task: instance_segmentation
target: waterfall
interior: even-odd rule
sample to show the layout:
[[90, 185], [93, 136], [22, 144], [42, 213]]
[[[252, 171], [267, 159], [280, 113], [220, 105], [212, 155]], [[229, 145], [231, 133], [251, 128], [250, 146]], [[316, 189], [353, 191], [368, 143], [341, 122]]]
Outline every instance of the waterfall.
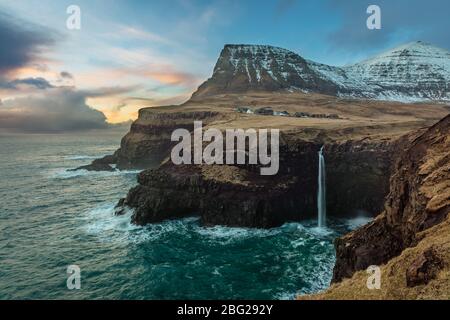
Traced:
[[325, 159], [323, 153], [324, 146], [322, 146], [319, 152], [319, 159], [318, 182], [318, 193], [317, 197], [318, 219], [318, 226], [321, 228], [326, 226], [326, 180]]

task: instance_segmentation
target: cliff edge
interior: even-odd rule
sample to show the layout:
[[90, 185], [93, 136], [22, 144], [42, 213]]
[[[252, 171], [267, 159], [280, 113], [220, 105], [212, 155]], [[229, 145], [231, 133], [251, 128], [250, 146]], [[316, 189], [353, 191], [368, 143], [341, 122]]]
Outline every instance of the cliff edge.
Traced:
[[[311, 297], [315, 299], [440, 299], [450, 299], [450, 221], [449, 217], [450, 207], [450, 116], [447, 116], [415, 139], [407, 148], [399, 158], [390, 182], [390, 191], [385, 203], [385, 210], [371, 223], [336, 240], [335, 244], [337, 257], [332, 287], [324, 293]], [[364, 271], [371, 265], [381, 266], [381, 290], [368, 290], [366, 283], [369, 275]]]

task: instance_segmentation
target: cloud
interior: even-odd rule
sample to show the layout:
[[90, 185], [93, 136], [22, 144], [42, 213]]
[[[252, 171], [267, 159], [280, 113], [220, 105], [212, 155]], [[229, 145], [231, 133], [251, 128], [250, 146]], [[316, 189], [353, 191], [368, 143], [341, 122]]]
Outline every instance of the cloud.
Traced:
[[51, 84], [45, 79], [41, 77], [37, 77], [35, 78], [30, 78], [18, 79], [11, 81], [4, 82], [0, 80], [0, 88], [13, 90], [18, 89], [21, 87], [31, 87], [37, 89], [43, 90], [45, 89], [54, 88], [55, 87]]
[[450, 30], [450, 19], [448, 19], [448, 13], [450, 10], [450, 2], [438, 0], [417, 1], [407, 0], [379, 0], [375, 2], [381, 8], [382, 30], [369, 30], [366, 26], [366, 21], [369, 15], [366, 12], [369, 5], [374, 4], [372, 0], [348, 0], [344, 1], [332, 0], [327, 1], [329, 9], [339, 13], [342, 19], [342, 25], [338, 30], [330, 35], [329, 39], [335, 49], [341, 49], [355, 52], [367, 49], [375, 51], [383, 47], [394, 45], [409, 41], [421, 40], [432, 43], [439, 46], [450, 48], [450, 38], [447, 31]]
[[162, 36], [155, 33], [151, 32], [135, 27], [124, 25], [118, 25], [118, 31], [112, 36], [119, 37], [124, 37], [153, 42], [159, 43], [167, 45], [172, 45], [170, 46], [176, 45], [176, 43]]
[[4, 100], [0, 106], [0, 128], [14, 131], [25, 132], [52, 132], [73, 131], [95, 129], [105, 129], [109, 127], [105, 115], [101, 112], [93, 109], [87, 105], [86, 100], [87, 96], [85, 92], [64, 88], [48, 90], [43, 94]]
[[157, 81], [162, 84], [172, 86], [182, 85], [188, 87], [196, 87], [201, 80], [193, 74], [181, 72], [182, 71], [173, 70], [168, 65], [165, 69], [159, 68], [152, 70], [151, 69], [139, 71], [135, 71], [136, 74], [141, 74]]
[[61, 73], [60, 71], [60, 77], [64, 79], [74, 79], [74, 76], [70, 73], [66, 71], [62, 71]]
[[53, 45], [57, 37], [54, 32], [45, 28], [14, 18], [7, 14], [0, 12], [0, 74], [5, 74], [34, 62], [39, 61], [39, 56], [44, 48]]
[[121, 87], [117, 86], [115, 87], [105, 87], [93, 89], [80, 90], [79, 92], [85, 96], [91, 98], [99, 97], [114, 96], [123, 94], [128, 93], [139, 88], [139, 86], [127, 86]]

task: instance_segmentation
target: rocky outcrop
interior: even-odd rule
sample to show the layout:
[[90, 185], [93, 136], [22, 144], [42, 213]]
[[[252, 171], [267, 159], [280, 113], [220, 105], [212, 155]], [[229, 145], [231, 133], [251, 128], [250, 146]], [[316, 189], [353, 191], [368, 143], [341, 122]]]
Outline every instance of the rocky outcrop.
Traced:
[[180, 106], [175, 107], [167, 107], [144, 109], [140, 110], [138, 120], [133, 123], [129, 133], [122, 139], [120, 148], [117, 153], [117, 167], [120, 169], [137, 168], [142, 169], [158, 167], [161, 163], [169, 154], [171, 149], [176, 143], [171, 141], [171, 134], [176, 129], [185, 129], [192, 130], [194, 121], [201, 121], [205, 124], [221, 118], [221, 113], [212, 111], [196, 111], [180, 110]]
[[95, 159], [91, 164], [83, 166], [81, 166], [75, 169], [69, 171], [85, 170], [90, 171], [113, 171], [117, 170], [111, 166], [117, 163], [117, 151], [114, 155], [110, 155], [104, 156], [105, 157], [99, 159]]
[[[133, 221], [139, 225], [192, 215], [199, 215], [203, 224], [248, 227], [268, 228], [278, 226], [288, 221], [298, 221], [316, 216], [318, 150], [323, 146], [321, 142], [309, 142], [298, 139], [296, 134], [283, 133], [281, 138], [280, 153], [280, 170], [276, 176], [261, 176], [257, 166], [227, 166], [229, 165], [199, 166], [189, 165], [175, 166], [169, 160], [159, 168], [145, 171], [139, 175], [139, 185], [131, 190], [126, 198], [119, 203], [119, 212], [128, 207], [135, 208]], [[387, 143], [376, 143], [364, 141], [351, 141], [343, 143], [325, 145], [325, 154], [327, 165], [327, 176], [329, 187], [327, 205], [334, 216], [353, 216], [362, 212], [369, 216], [380, 211], [388, 189], [388, 183], [394, 145]]]
[[288, 202], [292, 198], [290, 186], [296, 182], [295, 178], [282, 176], [270, 181], [260, 179], [259, 175], [233, 167], [208, 167], [208, 173], [199, 166], [174, 166], [167, 164], [156, 170], [149, 170], [141, 173], [138, 180], [140, 185], [129, 191], [128, 197], [119, 204], [134, 208], [133, 222], [140, 225], [162, 221], [163, 220], [195, 215], [200, 215], [203, 225], [218, 225], [267, 228], [281, 225], [287, 217], [294, 218], [293, 205]]
[[[398, 160], [390, 182], [390, 192], [386, 200], [384, 212], [372, 223], [345, 236], [336, 240], [336, 247], [337, 259], [334, 271], [333, 282], [338, 282], [353, 275], [356, 271], [364, 269], [371, 265], [382, 265], [400, 254], [407, 248], [413, 247], [423, 240], [423, 231], [443, 222], [447, 217], [450, 211], [450, 116], [448, 116], [416, 138]], [[408, 272], [408, 284], [413, 285], [423, 282], [432, 277], [434, 267], [439, 264], [435, 254], [430, 250], [413, 263]]]
[[408, 268], [406, 272], [406, 281], [407, 287], [415, 287], [421, 285], [425, 285], [437, 277], [438, 272], [444, 268], [445, 264], [438, 251], [434, 247], [430, 247], [418, 256]]
[[122, 139], [120, 148], [112, 155], [107, 156], [103, 158], [94, 160], [90, 165], [80, 167], [74, 170], [107, 171], [111, 171], [115, 170], [110, 164], [115, 164], [117, 169], [121, 170], [128, 169], [141, 169], [154, 168], [158, 167], [169, 154], [171, 149], [176, 143], [171, 141], [171, 134], [176, 129], [185, 129], [193, 131], [193, 121], [201, 121], [205, 124], [215, 120], [220, 120], [223, 116], [221, 113], [212, 111], [192, 111], [180, 110], [180, 106], [170, 106], [168, 107], [157, 107], [140, 110], [138, 119], [132, 123], [130, 130]]

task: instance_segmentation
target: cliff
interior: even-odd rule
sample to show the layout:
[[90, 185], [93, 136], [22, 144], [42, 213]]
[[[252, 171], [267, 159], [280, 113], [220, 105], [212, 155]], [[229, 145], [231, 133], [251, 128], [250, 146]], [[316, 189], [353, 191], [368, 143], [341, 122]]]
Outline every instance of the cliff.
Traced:
[[[449, 100], [449, 52], [419, 43], [414, 43], [394, 50], [356, 65], [340, 68], [311, 62], [287, 50], [266, 46], [227, 45], [223, 50], [211, 78], [202, 85], [189, 101], [180, 106], [168, 106], [142, 109], [128, 134], [122, 140], [120, 149], [113, 155], [95, 161], [84, 170], [114, 170], [110, 164], [116, 164], [118, 169], [133, 168], [146, 169], [138, 176], [138, 183], [118, 204], [116, 214], [122, 214], [133, 208], [132, 222], [141, 225], [194, 215], [200, 216], [202, 225], [216, 225], [265, 228], [275, 227], [289, 221], [299, 221], [316, 216], [317, 178], [317, 152], [324, 145], [327, 173], [327, 204], [329, 215], [351, 217], [362, 213], [378, 217], [369, 225], [336, 240], [337, 261], [334, 271], [334, 286], [326, 293], [315, 298], [340, 297], [407, 297], [448, 296], [448, 267], [449, 145], [449, 107], [443, 104], [425, 103], [406, 104], [386, 101], [358, 100], [354, 98], [412, 101]], [[205, 129], [280, 129], [280, 170], [276, 176], [260, 176], [258, 166], [242, 165], [174, 165], [168, 157], [174, 144], [170, 138], [174, 129], [186, 129], [192, 133], [194, 121], [202, 121]], [[366, 276], [363, 270], [373, 264], [381, 265], [386, 282], [382, 290], [375, 292], [365, 290]]]
[[191, 129], [194, 121], [202, 121], [206, 124], [214, 120], [220, 119], [223, 116], [218, 112], [207, 110], [194, 110], [182, 109], [178, 106], [172, 107], [164, 107], [140, 110], [138, 120], [133, 123], [129, 133], [122, 139], [120, 148], [116, 153], [116, 164], [119, 169], [137, 168], [142, 169], [159, 166], [164, 159], [169, 155], [174, 143], [171, 142], [171, 135], [174, 130], [179, 129]]
[[[280, 155], [280, 172], [275, 176], [261, 176], [257, 167], [245, 165], [205, 165], [173, 165], [169, 160], [158, 168], [144, 171], [138, 177], [139, 184], [129, 192], [126, 198], [120, 201], [119, 206], [123, 208], [129, 207], [134, 208], [133, 221], [140, 225], [193, 215], [199, 215], [203, 225], [217, 225], [266, 228], [279, 226], [289, 221], [298, 221], [315, 217], [317, 188], [317, 155], [322, 144], [298, 139], [295, 134], [283, 133], [281, 138]], [[388, 180], [392, 159], [390, 150], [395, 146], [384, 143], [353, 141], [353, 142], [331, 144], [324, 147], [328, 162], [327, 173], [329, 184], [334, 186], [329, 189], [328, 205], [334, 216], [353, 216], [360, 212], [371, 215], [379, 211], [388, 189]]]
[[[371, 223], [335, 241], [337, 259], [334, 271], [334, 285], [325, 293], [311, 297], [319, 299], [345, 298], [354, 299], [376, 298], [383, 299], [402, 299], [435, 298], [450, 299], [450, 293], [450, 156], [450, 115], [442, 120], [414, 139], [406, 148], [397, 161], [390, 183], [390, 191], [386, 199], [384, 211]], [[369, 265], [380, 265], [382, 272], [382, 283], [381, 290], [368, 290], [366, 286], [367, 275], [364, 271]]]
[[[429, 106], [434, 102], [450, 102], [450, 53], [446, 50], [419, 41], [403, 45], [356, 64], [343, 67], [331, 66], [310, 61], [291, 51], [277, 47], [262, 45], [225, 45], [221, 52], [211, 77], [201, 85], [188, 102], [180, 106], [169, 106], [141, 109], [137, 120], [132, 124], [130, 132], [122, 139], [120, 148], [115, 154], [79, 168], [90, 170], [114, 170], [111, 164], [116, 164], [118, 169], [136, 168], [143, 169], [157, 167], [167, 156], [167, 152], [173, 144], [169, 140], [171, 132], [176, 128], [188, 128], [194, 120], [201, 120], [206, 123], [215, 123], [219, 120], [239, 124], [239, 117], [232, 110], [237, 107], [275, 107], [279, 112], [306, 113], [342, 117], [340, 123], [324, 123], [289, 119], [274, 121], [268, 125], [283, 128], [306, 126], [314, 134], [321, 129], [328, 132], [327, 137], [339, 140], [365, 137], [362, 128], [366, 126], [366, 136], [373, 136], [376, 131], [390, 139], [408, 131], [430, 123], [445, 116], [449, 111], [442, 105]], [[422, 104], [410, 105], [377, 102], [372, 100], [411, 102], [422, 102]], [[254, 122], [253, 127], [259, 127], [259, 123]]]
[[[232, 128], [275, 128], [295, 133], [300, 138], [306, 141], [314, 141], [318, 143], [337, 142], [342, 143], [348, 141], [365, 139], [383, 142], [394, 140], [406, 133], [431, 124], [444, 117], [450, 111], [445, 105], [429, 104], [416, 104], [412, 105], [390, 102], [347, 100], [324, 95], [296, 93], [254, 93], [250, 94], [225, 94], [202, 98], [201, 101], [189, 101], [183, 105], [146, 108], [140, 110], [138, 119], [133, 123], [130, 130], [121, 141], [121, 147], [112, 155], [95, 161], [91, 165], [80, 168], [91, 170], [112, 170], [111, 164], [116, 164], [118, 169], [139, 168], [137, 169], [157, 168], [168, 155], [173, 145], [169, 138], [175, 129], [182, 128], [192, 130], [194, 120], [202, 121], [204, 125], [209, 125], [219, 129]], [[287, 112], [292, 116], [264, 116], [253, 114], [243, 114], [236, 111], [237, 107], [248, 107], [254, 109], [269, 107], [276, 111]], [[339, 118], [327, 119], [294, 116], [297, 114], [320, 114], [327, 115], [334, 114]]]
[[[298, 221], [315, 216], [317, 188], [317, 151], [325, 144], [328, 189], [327, 206], [334, 216], [354, 216], [362, 212], [368, 215], [375, 215], [383, 209], [384, 198], [388, 193], [392, 164], [401, 148], [404, 135], [431, 124], [449, 113], [443, 105], [409, 105], [378, 102], [362, 102], [341, 100], [327, 96], [291, 93], [281, 94], [226, 95], [205, 99], [200, 102], [191, 101], [181, 106], [142, 109], [138, 120], [133, 124], [131, 132], [122, 140], [122, 147], [116, 154], [119, 168], [134, 166], [150, 168], [139, 175], [139, 185], [132, 189], [119, 206], [135, 208], [133, 219], [134, 223], [143, 224], [192, 215], [199, 215], [205, 225], [216, 225], [259, 227], [274, 227], [289, 221]], [[276, 176], [261, 177], [257, 168], [250, 166], [197, 166], [193, 165], [177, 166], [167, 159], [173, 145], [170, 139], [172, 131], [181, 127], [192, 132], [194, 120], [202, 120], [205, 130], [210, 127], [219, 129], [276, 128], [281, 130], [280, 149], [280, 170]], [[279, 116], [238, 113], [235, 106], [248, 106], [254, 109], [269, 106], [276, 111], [285, 111], [292, 116]], [[297, 113], [338, 114], [337, 118], [308, 118], [293, 116]]]

